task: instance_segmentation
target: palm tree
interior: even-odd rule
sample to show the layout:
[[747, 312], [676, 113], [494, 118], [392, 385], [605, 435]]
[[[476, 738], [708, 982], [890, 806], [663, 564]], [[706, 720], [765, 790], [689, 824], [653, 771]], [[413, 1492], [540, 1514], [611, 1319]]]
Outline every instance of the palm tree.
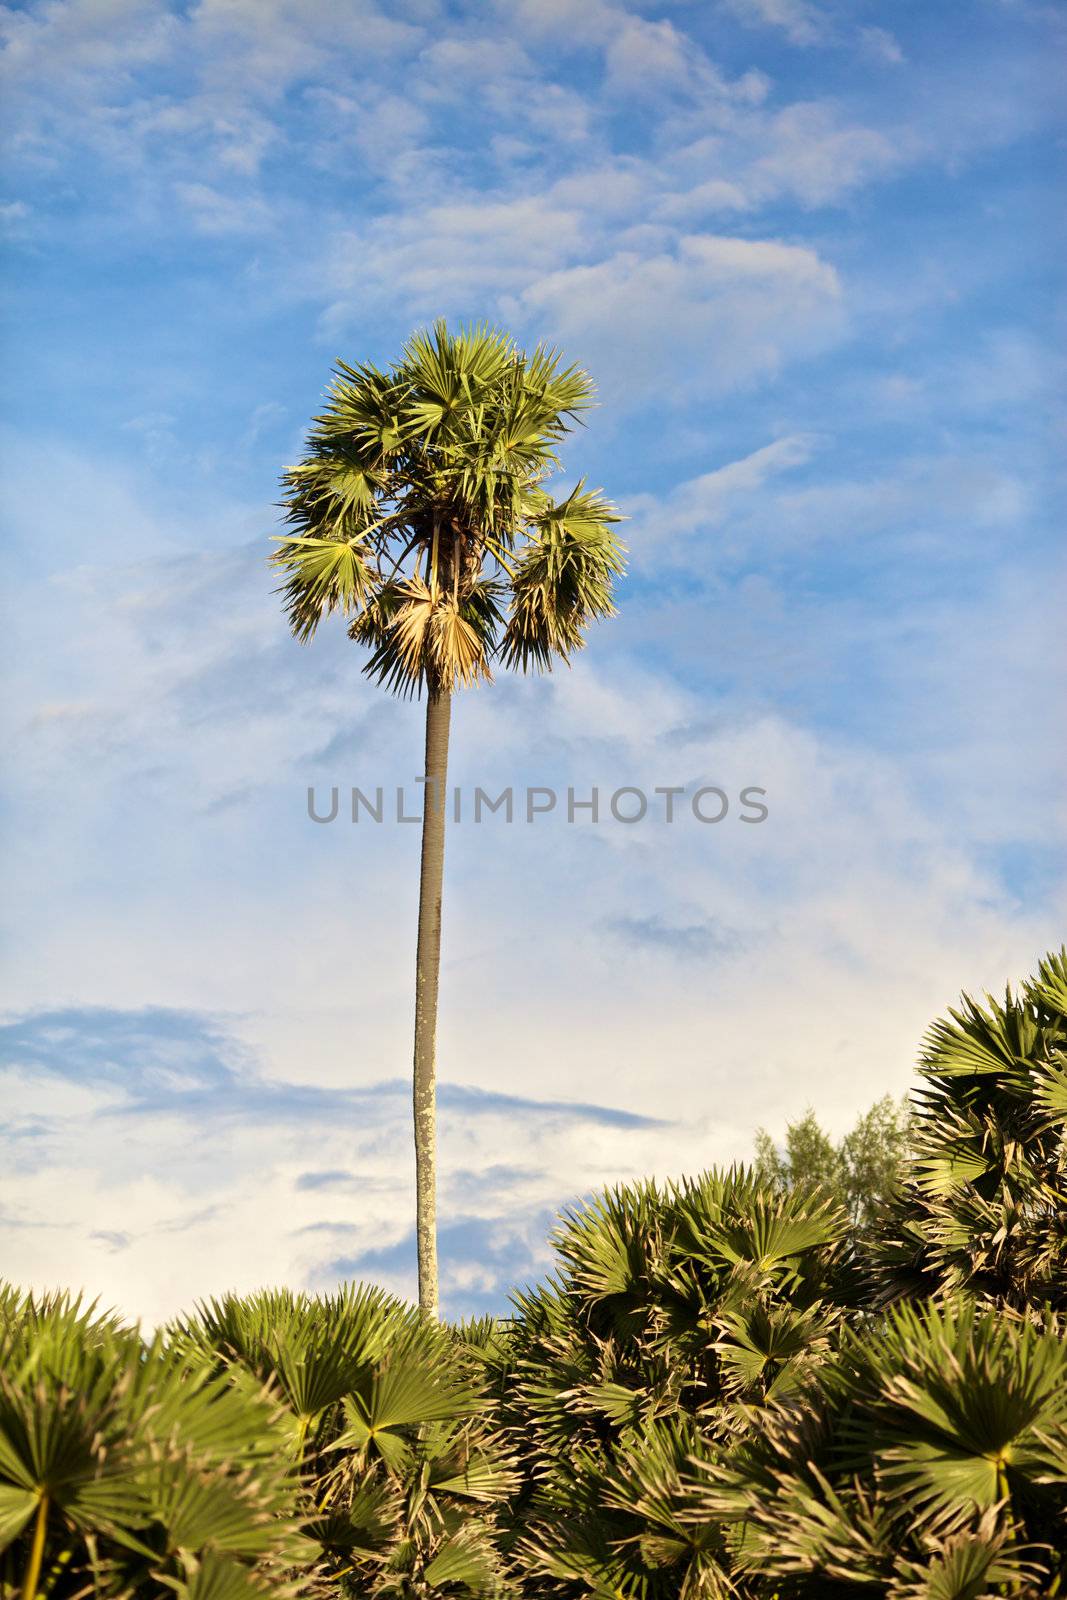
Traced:
[[178, 1600], [291, 1600], [315, 1593], [307, 1567], [312, 1546], [296, 1517], [298, 1482], [274, 1392], [251, 1378], [240, 1388], [211, 1368], [193, 1349], [175, 1350], [160, 1333], [146, 1344], [137, 1332], [65, 1295], [36, 1298], [0, 1284], [0, 1600], [71, 1600], [91, 1594], [101, 1600], [173, 1593]]
[[517, 1482], [484, 1390], [484, 1371], [459, 1335], [376, 1289], [347, 1285], [322, 1299], [284, 1290], [210, 1301], [171, 1331], [175, 1344], [193, 1366], [209, 1365], [216, 1375], [227, 1375], [238, 1392], [264, 1385], [279, 1401], [300, 1480], [299, 1508], [309, 1548], [305, 1563], [322, 1579], [322, 1596], [396, 1597], [431, 1593], [440, 1600], [472, 1600], [495, 1590], [504, 1569], [497, 1536], [500, 1513]]
[[435, 1057], [448, 750], [452, 693], [491, 678], [492, 664], [543, 671], [583, 646], [589, 621], [612, 615], [612, 581], [623, 572], [623, 550], [612, 528], [620, 518], [602, 494], [580, 483], [563, 499], [552, 498], [543, 484], [560, 465], [555, 448], [593, 398], [589, 375], [540, 345], [529, 357], [504, 333], [482, 326], [452, 334], [440, 321], [431, 332], [413, 335], [389, 370], [338, 363], [325, 412], [315, 422], [304, 459], [284, 474], [286, 515], [294, 531], [280, 540], [273, 560], [285, 575], [282, 592], [293, 633], [308, 642], [322, 619], [336, 610], [349, 619], [348, 636], [368, 648], [367, 674], [400, 697], [426, 694], [425, 780], [416, 971], [413, 1095], [416, 1165], [419, 1303], [428, 1316], [437, 1315]]
[[879, 1320], [847, 1328], [835, 1356], [816, 1371], [799, 1404], [771, 1404], [726, 1460], [704, 1468], [706, 1486], [687, 1509], [699, 1526], [703, 1517], [734, 1529], [737, 1574], [753, 1585], [739, 1591], [791, 1600], [827, 1595], [886, 1596], [896, 1600], [980, 1600], [992, 1594], [1013, 1594], [1020, 1600], [1063, 1594], [1067, 1568], [1062, 1536], [1067, 1470], [1067, 1345], [1053, 1316], [1035, 1323], [1003, 1314], [958, 1294], [924, 1306], [899, 1305]]
[[874, 1239], [873, 1267], [882, 1298], [934, 1296], [958, 1289], [1014, 1310], [1067, 1309], [1067, 949], [1047, 954], [1036, 973], [1001, 1002], [988, 995], [984, 1005], [965, 995], [961, 1006], [929, 1030], [919, 1069], [923, 1082], [914, 1098], [912, 1167]]
[[843, 1314], [835, 1302], [849, 1275], [848, 1216], [817, 1184], [782, 1192], [740, 1167], [666, 1185], [649, 1181], [615, 1188], [565, 1215], [553, 1238], [557, 1267], [546, 1284], [514, 1296], [516, 1314], [508, 1329], [501, 1409], [524, 1480], [513, 1507], [517, 1555], [538, 1594], [625, 1595], [650, 1600], [720, 1600], [736, 1595], [730, 1534], [738, 1515], [732, 1504], [721, 1519], [705, 1515], [698, 1495], [704, 1484], [699, 1465], [727, 1459], [769, 1406], [793, 1404], [832, 1354]]

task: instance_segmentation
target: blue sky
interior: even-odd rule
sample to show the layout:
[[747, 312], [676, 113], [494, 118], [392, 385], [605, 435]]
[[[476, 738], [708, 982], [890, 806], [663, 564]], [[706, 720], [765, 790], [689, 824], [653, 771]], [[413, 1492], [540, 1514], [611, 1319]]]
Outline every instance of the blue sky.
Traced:
[[631, 555], [619, 609], [571, 672], [467, 694], [454, 717], [453, 771], [459, 784], [766, 788], [766, 823], [601, 825], [458, 826], [448, 844], [441, 1037], [443, 1269], [450, 1310], [501, 1307], [508, 1284], [541, 1270], [553, 1211], [599, 1184], [747, 1155], [755, 1124], [778, 1130], [810, 1102], [838, 1129], [883, 1092], [905, 1089], [923, 1027], [963, 987], [1001, 986], [1063, 937], [1062, 385], [1056, 357], [1063, 138], [1051, 81], [1066, 13], [1030, 0], [658, 0], [398, 0], [392, 6], [310, 0], [51, 0], [1, 8], [6, 152], [0, 188], [8, 336], [4, 419], [7, 949], [2, 1150], [7, 1271], [26, 1282], [77, 1284], [150, 1318], [222, 1288], [282, 1280], [314, 1287], [366, 1271], [407, 1293], [413, 1278], [407, 1072], [418, 830], [308, 822], [306, 788], [410, 784], [420, 765], [419, 713], [368, 686], [339, 628], [302, 650], [288, 638], [264, 564], [283, 464], [295, 459], [336, 357], [390, 359], [412, 328], [436, 316], [499, 321], [525, 342], [557, 341], [598, 379], [601, 403], [564, 452], [568, 479], [587, 475], [621, 503]]

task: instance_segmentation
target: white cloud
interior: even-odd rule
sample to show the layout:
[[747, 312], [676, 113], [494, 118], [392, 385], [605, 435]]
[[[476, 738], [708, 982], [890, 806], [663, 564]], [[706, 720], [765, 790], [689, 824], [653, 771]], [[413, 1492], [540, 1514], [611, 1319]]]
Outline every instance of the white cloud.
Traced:
[[[337, 1281], [339, 1260], [395, 1248], [411, 1233], [412, 1197], [406, 1104], [403, 1087], [354, 1105], [349, 1117], [340, 1103], [320, 1114], [285, 1110], [268, 1120], [122, 1114], [120, 1095], [105, 1100], [65, 1081], [50, 1098], [48, 1077], [38, 1070], [31, 1084], [19, 1072], [3, 1074], [15, 1139], [6, 1144], [5, 1157], [18, 1170], [18, 1202], [5, 1217], [10, 1248], [5, 1270], [18, 1281], [39, 1287], [82, 1286], [128, 1312], [162, 1320], [206, 1295], [282, 1282], [314, 1288]], [[626, 1126], [558, 1106], [479, 1107], [475, 1098], [450, 1109], [446, 1090], [441, 1111], [441, 1144], [447, 1148], [440, 1195], [446, 1294], [490, 1291], [498, 1307], [528, 1256], [545, 1270], [545, 1234], [553, 1210], [612, 1177], [637, 1176], [650, 1156], [667, 1168], [682, 1142], [696, 1164], [707, 1157], [709, 1130]], [[447, 1238], [463, 1218], [483, 1220], [479, 1260], [456, 1258]], [[414, 1288], [410, 1264], [370, 1269], [378, 1280], [410, 1296]], [[343, 1182], [302, 1183], [317, 1171], [345, 1175]], [[722, 1129], [711, 1134], [711, 1145], [728, 1154]]]
[[817, 528], [825, 538], [857, 538], [890, 530], [896, 541], [907, 540], [912, 551], [931, 557], [944, 548], [945, 523], [965, 526], [973, 559], [976, 540], [984, 531], [993, 548], [1024, 519], [1031, 503], [1028, 488], [1016, 475], [978, 457], [947, 452], [941, 455], [917, 457], [900, 462], [892, 473], [860, 479], [843, 477], [795, 490], [785, 489], [775, 498], [776, 526], [779, 537], [794, 538], [804, 528]]
[[12, 241], [20, 240], [28, 236], [30, 229], [31, 208], [23, 201], [0, 203], [0, 235]]
[[263, 232], [273, 227], [275, 219], [270, 208], [263, 199], [255, 195], [237, 196], [221, 192], [208, 184], [179, 182], [175, 186], [175, 194], [182, 205], [188, 209], [197, 232], [217, 236]]
[[[921, 1030], [959, 991], [1025, 972], [1055, 934], [1052, 890], [1022, 907], [983, 860], [988, 844], [1051, 833], [1045, 796], [1058, 793], [1042, 711], [1051, 621], [1037, 613], [1033, 577], [994, 586], [983, 605], [867, 610], [838, 597], [816, 614], [775, 600], [774, 554], [792, 539], [876, 536], [908, 514], [957, 507], [974, 463], [920, 463], [894, 501], [883, 483], [790, 491], [787, 474], [815, 458], [819, 440], [793, 432], [682, 486], [661, 513], [683, 540], [710, 522], [761, 549], [763, 585], [716, 595], [700, 562], [688, 562], [689, 615], [658, 613], [632, 591], [571, 672], [463, 695], [455, 711], [452, 775], [465, 789], [554, 782], [583, 796], [629, 784], [766, 788], [767, 823], [646, 823], [457, 825], [449, 838], [440, 1057], [443, 1082], [547, 1100], [582, 1099], [669, 1122], [668, 1128], [446, 1107], [442, 1121], [443, 1216], [475, 1218], [500, 1254], [458, 1255], [453, 1286], [473, 1292], [534, 1260], [546, 1212], [580, 1191], [648, 1171], [677, 1172], [746, 1153], [756, 1123], [778, 1127], [810, 1101], [838, 1129], [883, 1091], [905, 1089]], [[9, 813], [24, 843], [7, 885], [20, 936], [8, 955], [8, 985], [25, 1007], [161, 1005], [218, 1012], [276, 1090], [362, 1088], [407, 1071], [418, 829], [308, 823], [305, 785], [410, 783], [419, 764], [419, 707], [397, 705], [358, 677], [358, 656], [334, 628], [304, 652], [286, 637], [257, 545], [235, 548], [243, 519], [215, 513], [211, 550], [172, 548], [187, 536], [105, 461], [82, 471], [51, 450], [48, 516], [16, 529], [21, 573], [6, 632], [12, 658]], [[400, 1245], [411, 1215], [407, 1112], [321, 1111], [198, 1122], [195, 1140], [177, 1113], [116, 1118], [113, 1087], [82, 1086], [77, 1105], [44, 1098], [41, 1077], [12, 1079], [5, 1102], [21, 1137], [4, 1158], [20, 1165], [7, 1272], [35, 1283], [82, 1283], [131, 1310], [162, 1316], [201, 1294], [266, 1282], [321, 1283], [369, 1250]], [[858, 634], [911, 728], [899, 755], [872, 737], [836, 735], [751, 705], [729, 621], [745, 608], [802, 672], [826, 638]], [[648, 625], [661, 658], [689, 630], [694, 658], [737, 673], [737, 692], [688, 688], [684, 673], [648, 665], [633, 644]], [[819, 265], [727, 239], [709, 257], [711, 271], [819, 274]], [[296, 1187], [309, 1166], [353, 1176], [339, 1195]], [[73, 571], [105, 533], [114, 558]], [[42, 465], [25, 445], [11, 455], [35, 483]], [[646, 499], [628, 532], [643, 540], [655, 506]], [[975, 481], [973, 506], [994, 506], [999, 490]], [[1015, 516], [1006, 489], [989, 526]], [[410, 1290], [399, 1266], [374, 1272]]]
[[664, 499], [649, 495], [629, 498], [626, 507], [635, 524], [629, 540], [636, 569], [663, 570], [664, 563], [681, 567], [692, 565], [693, 555], [686, 540], [719, 524], [737, 502], [765, 485], [771, 478], [810, 461], [822, 442], [815, 434], [792, 434], [776, 440], [739, 459], [683, 482]]
[[[727, 511], [731, 514], [732, 558], [736, 558], [757, 543], [766, 555], [815, 541], [882, 539], [928, 560], [953, 558], [955, 540], [946, 537], [946, 527], [965, 526], [972, 559], [980, 540], [989, 556], [999, 553], [1004, 536], [1027, 519], [1033, 499], [1023, 479], [998, 464], [973, 455], [950, 452], [900, 459], [890, 473], [855, 478], [833, 470], [829, 461], [817, 481], [798, 487], [776, 481], [781, 474], [810, 461], [831, 442], [816, 433], [788, 434], [734, 462], [683, 482], [666, 496], [639, 496], [628, 503], [641, 520], [641, 541], [657, 540], [668, 530], [681, 536], [720, 522]], [[914, 403], [914, 396], [904, 390], [901, 403]]]
[[[775, 377], [790, 359], [833, 342], [844, 328], [841, 284], [833, 267], [807, 248], [778, 241], [697, 234], [681, 237], [676, 249], [646, 254], [623, 250], [595, 264], [559, 269], [528, 285], [504, 310], [547, 330], [596, 372], [602, 388], [614, 401], [648, 403], [652, 386], [679, 372], [678, 355], [684, 348], [690, 355], [684, 388], [720, 393]], [[702, 351], [702, 359], [693, 362], [693, 351]]]
[[518, 74], [536, 74], [536, 68], [517, 42], [505, 37], [461, 37], [445, 35], [428, 44], [418, 58], [420, 96], [426, 99], [437, 98], [455, 100], [475, 90], [480, 93], [491, 93], [501, 80], [509, 80]]
[[877, 59], [892, 65], [901, 65], [907, 59], [898, 41], [890, 31], [878, 26], [868, 26], [860, 28], [860, 37], [863, 47]]
[[824, 42], [829, 30], [829, 24], [825, 13], [809, 0], [719, 0], [722, 5], [742, 22], [752, 25], [780, 29], [796, 45], [810, 45]]
[[[186, 11], [157, 0], [49, 0], [27, 11], [0, 10], [9, 100], [19, 131], [8, 147], [12, 163], [20, 170], [54, 169], [74, 151], [89, 151], [134, 181], [123, 192], [124, 223], [133, 210], [166, 207], [176, 184], [217, 192], [218, 200], [190, 211], [194, 229], [207, 232], [251, 231], [279, 203], [260, 192], [228, 191], [232, 179], [243, 185], [257, 178], [267, 157], [294, 141], [284, 100], [316, 77], [334, 87], [421, 43], [422, 29], [387, 15], [366, 0], [354, 0], [342, 8], [305, 0], [200, 0]], [[295, 141], [304, 152], [309, 135], [300, 119]], [[347, 51], [353, 66], [338, 75], [336, 63]]]
[[765, 153], [756, 157], [745, 176], [749, 192], [760, 201], [787, 194], [812, 207], [830, 203], [902, 164], [909, 152], [899, 137], [896, 142], [875, 129], [840, 124], [831, 106], [797, 103], [778, 112], [768, 123]]
[[52, 0], [31, 10], [4, 7], [0, 14], [0, 37], [4, 72], [16, 86], [34, 83], [62, 84], [64, 92], [120, 82], [139, 67], [167, 58], [180, 32], [180, 20], [158, 0]]
[[644, 98], [663, 94], [725, 92], [725, 81], [696, 43], [666, 20], [654, 22], [631, 16], [620, 20], [608, 43], [605, 54], [607, 92]]
[[[555, 1205], [609, 1181], [678, 1173], [747, 1154], [756, 1123], [778, 1127], [817, 1094], [819, 1113], [838, 1130], [880, 1093], [905, 1089], [921, 1029], [965, 984], [992, 985], [1029, 968], [1053, 928], [1041, 910], [1018, 911], [966, 857], [956, 819], [938, 817], [893, 762], [860, 745], [818, 737], [777, 717], [731, 719], [709, 729], [708, 702], [642, 670], [586, 662], [560, 679], [470, 696], [457, 709], [458, 771], [489, 783], [545, 775], [519, 763], [523, 749], [558, 759], [580, 795], [625, 783], [760, 784], [772, 813], [760, 828], [702, 827], [683, 814], [674, 825], [452, 829], [440, 1053], [442, 1081], [547, 1100], [581, 1098], [667, 1121], [627, 1127], [562, 1113], [442, 1108], [442, 1219], [483, 1218], [502, 1255], [458, 1263], [452, 1289], [504, 1288]], [[321, 871], [306, 858], [307, 825], [296, 818], [271, 844], [306, 856], [299, 886], [278, 876], [252, 893], [229, 880], [225, 906], [197, 905], [157, 854], [154, 884], [113, 919], [99, 903], [66, 905], [63, 938], [78, 947], [92, 917], [92, 953], [78, 959], [78, 984], [98, 998], [220, 993], [245, 1014], [228, 1025], [264, 1053], [279, 1100], [277, 1114], [196, 1114], [197, 1138], [177, 1111], [116, 1118], [115, 1097], [47, 1100], [41, 1075], [6, 1082], [8, 1117], [30, 1142], [7, 1148], [8, 1171], [18, 1170], [17, 1214], [7, 1271], [34, 1284], [79, 1283], [132, 1311], [160, 1317], [203, 1294], [273, 1282], [321, 1284], [365, 1252], [396, 1247], [410, 1231], [411, 1192], [406, 1095], [373, 1107], [298, 1109], [285, 1084], [320, 1084], [327, 1093], [401, 1075], [406, 1061], [414, 855], [391, 834], [320, 831]], [[27, 963], [48, 952], [52, 988], [74, 975], [44, 927], [24, 918]], [[308, 1167], [351, 1175], [341, 1189], [297, 1186]], [[386, 1266], [373, 1274], [410, 1293], [410, 1273]], [[336, 951], [359, 949], [338, 993]], [[374, 951], [361, 931], [365, 904], [375, 905]], [[172, 798], [158, 825], [174, 829], [182, 806]], [[513, 936], [512, 905], [522, 905], [522, 932]]]
[[447, 307], [467, 312], [527, 285], [531, 279], [580, 251], [583, 241], [583, 218], [577, 208], [555, 204], [550, 197], [535, 195], [514, 200], [469, 200], [430, 206], [384, 217], [360, 231], [343, 234], [332, 247], [328, 276], [335, 297], [322, 318], [324, 329], [331, 334], [344, 325], [368, 297], [401, 301], [413, 314], [427, 316]]
[[666, 195], [658, 204], [659, 214], [671, 221], [690, 221], [723, 212], [745, 212], [752, 208], [753, 200], [739, 183], [716, 178], [707, 180], [682, 193]]
[[624, 7], [607, 3], [603, 0], [496, 0], [496, 9], [526, 37], [543, 42], [565, 39], [569, 46], [582, 48], [601, 46], [610, 41], [617, 30], [632, 18]]
[[336, 75], [336, 63], [351, 51], [354, 64], [387, 58], [421, 42], [423, 30], [397, 17], [394, 8], [381, 9], [369, 0], [350, 0], [341, 8], [327, 0], [199, 0], [190, 15], [191, 45], [200, 60], [205, 85], [231, 84], [235, 67], [239, 66], [243, 93], [277, 94], [297, 80], [321, 74], [327, 82]]

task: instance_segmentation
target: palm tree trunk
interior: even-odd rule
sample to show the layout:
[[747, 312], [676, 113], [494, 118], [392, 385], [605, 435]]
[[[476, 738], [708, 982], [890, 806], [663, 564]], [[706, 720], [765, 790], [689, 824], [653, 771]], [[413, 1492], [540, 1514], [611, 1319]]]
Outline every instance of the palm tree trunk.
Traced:
[[418, 1284], [420, 1309], [433, 1319], [438, 1316], [438, 1282], [436, 1214], [436, 1034], [440, 948], [447, 767], [450, 724], [450, 691], [428, 694], [426, 713], [425, 789], [420, 878], [413, 1077], [413, 1099], [416, 1169]]
[[23, 1600], [36, 1600], [45, 1547], [47, 1522], [49, 1510], [49, 1495], [42, 1489], [39, 1496], [33, 1539], [29, 1561], [24, 1577], [22, 1592]]

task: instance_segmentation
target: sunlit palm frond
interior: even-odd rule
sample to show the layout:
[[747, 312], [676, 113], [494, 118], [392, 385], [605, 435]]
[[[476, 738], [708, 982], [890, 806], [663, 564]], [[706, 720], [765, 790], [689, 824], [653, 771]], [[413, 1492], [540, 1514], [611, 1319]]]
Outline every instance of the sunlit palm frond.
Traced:
[[1021, 1600], [1036, 1600], [1045, 1592], [1044, 1581], [1047, 1574], [1026, 1549], [1016, 1547], [1007, 1528], [997, 1526], [997, 1517], [988, 1512], [972, 1527], [965, 1528], [942, 1540], [937, 1540], [927, 1561], [899, 1560], [892, 1594], [894, 1600], [986, 1600], [989, 1595], [1010, 1594]]
[[491, 676], [482, 638], [477, 630], [465, 617], [459, 603], [446, 596], [433, 611], [429, 648], [426, 653], [434, 681], [450, 688], [472, 686], [479, 681], [487, 681]]
[[25, 1595], [90, 1593], [114, 1597], [181, 1588], [203, 1565], [224, 1554], [251, 1594], [268, 1573], [279, 1578], [271, 1592], [297, 1593], [281, 1575], [288, 1563], [306, 1559], [295, 1516], [296, 1481], [286, 1460], [276, 1401], [259, 1390], [235, 1387], [188, 1343], [158, 1336], [147, 1344], [109, 1318], [95, 1320], [75, 1302], [25, 1297], [6, 1305], [2, 1335], [5, 1358], [19, 1357], [0, 1372], [0, 1549], [7, 1548], [5, 1574], [17, 1570]]
[[727, 1397], [749, 1401], [778, 1400], [799, 1387], [811, 1369], [829, 1356], [838, 1320], [831, 1308], [818, 1304], [801, 1309], [785, 1304], [770, 1304], [754, 1301], [741, 1309], [723, 1313], [716, 1319], [721, 1338], [715, 1347], [723, 1376], [723, 1387]]
[[1067, 962], [1062, 952], [1046, 957], [1037, 976], [1000, 1002], [988, 997], [982, 1005], [965, 996], [961, 1007], [931, 1029], [920, 1069], [924, 1082], [912, 1101], [912, 1171], [877, 1232], [871, 1259], [877, 1291], [885, 1300], [903, 1294], [965, 1289], [993, 1303], [1019, 1308], [1067, 1305]]
[[468, 1519], [460, 1529], [445, 1539], [424, 1567], [422, 1575], [431, 1592], [437, 1594], [489, 1595], [502, 1592], [499, 1587], [504, 1571], [504, 1564], [498, 1552], [491, 1530], [473, 1519]]
[[273, 558], [274, 565], [287, 575], [280, 589], [293, 634], [304, 643], [311, 639], [323, 617], [337, 611], [349, 617], [368, 599], [372, 586], [368, 544], [362, 534], [352, 538], [291, 537], [279, 541], [279, 547]]
[[375, 599], [350, 627], [350, 636], [372, 647], [373, 653], [364, 671], [399, 694], [411, 694], [427, 683], [437, 692], [488, 680], [500, 616], [497, 600], [499, 586], [490, 579], [470, 585], [458, 603], [450, 594], [434, 594], [423, 578], [415, 576], [382, 589]]
[[198, 1317], [183, 1327], [184, 1335], [196, 1346], [212, 1350], [263, 1382], [275, 1383], [304, 1433], [329, 1409], [363, 1382], [389, 1341], [411, 1320], [404, 1307], [380, 1291], [341, 1294], [324, 1302], [286, 1291], [272, 1291], [241, 1299], [231, 1295], [201, 1305]]
[[1038, 1010], [1040, 1021], [1062, 1038], [1067, 1024], [1067, 945], [1049, 953], [1040, 962], [1037, 974], [1027, 982], [1026, 989], [1028, 997]]
[[565, 661], [582, 646], [588, 623], [613, 615], [612, 586], [624, 569], [623, 549], [611, 527], [621, 519], [599, 491], [584, 491], [580, 484], [565, 501], [545, 504], [536, 517], [533, 535], [517, 558], [511, 589], [511, 610], [503, 641], [503, 654], [506, 664], [545, 670], [556, 655]]
[[1067, 1485], [1067, 1344], [1057, 1329], [1008, 1320], [966, 1304], [918, 1309], [899, 1307], [889, 1314], [876, 1342], [853, 1337], [847, 1342], [845, 1360], [853, 1374], [853, 1389], [861, 1403], [844, 1428], [858, 1455], [876, 1448], [890, 1493], [900, 1498], [911, 1518], [932, 1519], [935, 1525], [947, 1528], [972, 1513], [1040, 1498], [1049, 1484]]
[[1046, 1061], [1035, 1063], [1033, 1071], [1035, 1104], [1043, 1118], [1042, 1131], [1061, 1129], [1067, 1124], [1067, 1055], [1058, 1051]]

